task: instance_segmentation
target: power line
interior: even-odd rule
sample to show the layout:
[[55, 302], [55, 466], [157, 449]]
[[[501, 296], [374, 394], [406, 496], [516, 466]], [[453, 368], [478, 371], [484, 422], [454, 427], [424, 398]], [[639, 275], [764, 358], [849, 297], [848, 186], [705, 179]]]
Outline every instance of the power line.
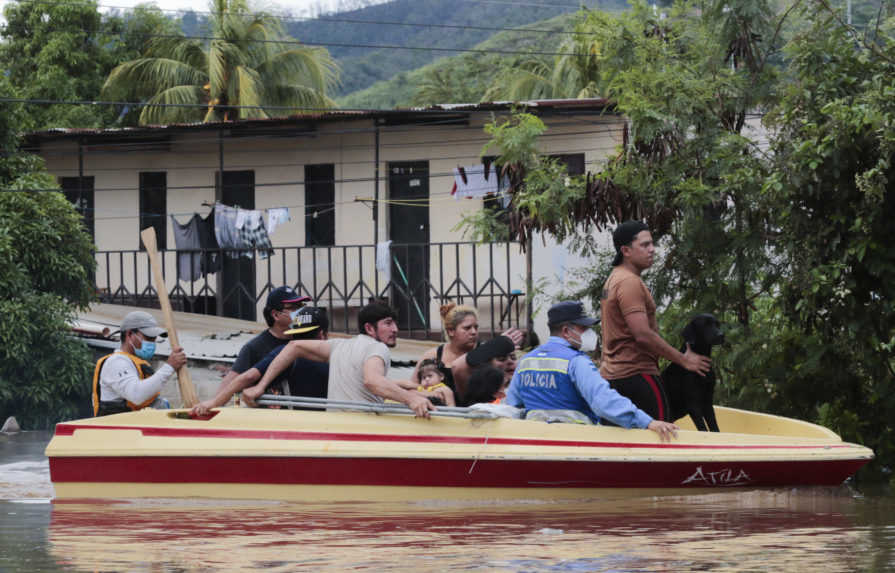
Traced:
[[[250, 186], [254, 189], [276, 187], [300, 187], [306, 185], [307, 181], [299, 180], [289, 180], [276, 182], [256, 183]], [[165, 186], [166, 191], [181, 191], [211, 189], [215, 189], [219, 186], [215, 182], [203, 184], [189, 185]], [[11, 192], [27, 192], [31, 193], [48, 192], [74, 192], [78, 189], [33, 188], [13, 189], [0, 189], [0, 193]], [[376, 181], [375, 177], [358, 177], [327, 180], [321, 182], [337, 184], [364, 183]], [[93, 193], [110, 192], [139, 191], [139, 186], [124, 186], [122, 187], [106, 187], [93, 189]], [[456, 175], [452, 172], [427, 172], [425, 176], [430, 179], [452, 178]], [[589, 161], [585, 161], [585, 165], [603, 164], [607, 159], [594, 159]], [[355, 200], [332, 203], [327, 203], [322, 205], [355, 203]], [[611, 148], [594, 149], [603, 151]], [[387, 176], [379, 180], [388, 180]], [[316, 179], [315, 184], [322, 181]], [[409, 179], [414, 176], [405, 176]], [[90, 191], [88, 188], [83, 191]]]
[[[244, 39], [245, 43], [278, 44], [302, 46], [333, 47], [348, 48], [380, 49], [461, 53], [469, 53], [483, 55], [489, 54], [539, 56], [575, 56], [575, 52], [551, 52], [487, 49], [416, 46], [381, 44], [367, 44], [339, 42], [304, 41], [280, 39]], [[208, 41], [226, 41], [228, 39], [216, 36], [196, 35], [154, 34], [142, 34], [141, 36], [148, 38], [179, 39], [190, 39]]]

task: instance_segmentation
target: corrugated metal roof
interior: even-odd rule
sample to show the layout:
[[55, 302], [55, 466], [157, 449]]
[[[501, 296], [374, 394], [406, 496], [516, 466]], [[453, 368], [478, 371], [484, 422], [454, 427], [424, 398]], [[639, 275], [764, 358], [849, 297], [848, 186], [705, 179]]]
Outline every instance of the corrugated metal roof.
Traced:
[[561, 111], [582, 111], [601, 112], [611, 108], [610, 102], [602, 98], [585, 99], [567, 99], [465, 103], [441, 104], [423, 107], [398, 108], [391, 110], [335, 110], [281, 117], [237, 120], [228, 122], [190, 123], [94, 129], [90, 128], [54, 128], [26, 133], [26, 138], [32, 142], [88, 135], [92, 137], [120, 137], [155, 134], [161, 135], [187, 131], [218, 130], [224, 127], [250, 129], [257, 127], [283, 127], [305, 123], [371, 119], [396, 120], [420, 120], [430, 117], [440, 117], [446, 114], [469, 114], [481, 112], [508, 111], [516, 107], [524, 107], [535, 113]]

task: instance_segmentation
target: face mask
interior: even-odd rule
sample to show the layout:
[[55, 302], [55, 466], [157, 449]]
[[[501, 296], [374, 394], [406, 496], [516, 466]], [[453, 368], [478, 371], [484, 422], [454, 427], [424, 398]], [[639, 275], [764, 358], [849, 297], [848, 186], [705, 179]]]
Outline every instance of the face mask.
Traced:
[[138, 357], [144, 360], [150, 360], [153, 356], [155, 352], [156, 348], [155, 342], [143, 340], [140, 349], [134, 349], [134, 354]]
[[578, 350], [586, 353], [594, 351], [597, 345], [597, 333], [592, 329], [586, 329], [580, 336]]
[[297, 309], [290, 312], [290, 320], [292, 324], [296, 323], [297, 317], [300, 313], [300, 309]]

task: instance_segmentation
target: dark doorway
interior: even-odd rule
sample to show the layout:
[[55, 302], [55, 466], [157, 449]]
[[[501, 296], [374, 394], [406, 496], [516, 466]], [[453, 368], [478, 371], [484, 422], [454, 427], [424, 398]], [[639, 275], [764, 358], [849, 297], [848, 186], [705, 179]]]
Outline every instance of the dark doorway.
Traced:
[[74, 206], [76, 210], [82, 217], [85, 229], [90, 235], [95, 242], [95, 221], [94, 198], [94, 176], [88, 176], [86, 177], [62, 177], [60, 182], [64, 195]]
[[415, 330], [426, 329], [429, 323], [429, 244], [430, 236], [429, 213], [429, 167], [427, 161], [415, 162], [397, 162], [388, 164], [389, 178], [389, 237], [392, 241], [392, 274], [391, 303], [399, 312], [399, 328], [403, 330]]
[[[253, 321], [256, 321], [256, 274], [254, 254], [251, 259], [239, 252], [225, 252], [222, 261], [221, 280], [219, 285], [222, 301], [224, 316]], [[225, 205], [247, 209], [255, 209], [255, 177], [253, 171], [224, 171], [223, 180], [218, 186], [218, 200]]]
[[333, 164], [323, 164], [319, 165], [305, 165], [305, 246], [335, 246], [335, 173]]

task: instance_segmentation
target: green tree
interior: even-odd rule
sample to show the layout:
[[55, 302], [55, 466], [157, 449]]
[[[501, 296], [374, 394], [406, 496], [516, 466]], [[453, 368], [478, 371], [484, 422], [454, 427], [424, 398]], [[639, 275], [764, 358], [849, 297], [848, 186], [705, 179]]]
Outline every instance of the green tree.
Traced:
[[[0, 418], [15, 414], [25, 428], [47, 427], [54, 422], [86, 413], [93, 356], [85, 344], [69, 336], [68, 322], [78, 308], [84, 308], [91, 300], [93, 289], [90, 273], [94, 267], [93, 244], [73, 206], [58, 192], [28, 192], [15, 190], [55, 187], [55, 180], [44, 168], [41, 160], [35, 156], [17, 152], [14, 132], [27, 115], [23, 105], [0, 107], [0, 139], [6, 152], [0, 158], [0, 265], [3, 271], [0, 275]], [[6, 78], [0, 75], [0, 92], [15, 93]]]
[[[104, 48], [111, 39], [105, 32], [95, 1], [89, 0], [83, 2], [10, 2], [4, 9], [6, 24], [0, 27], [0, 35], [4, 40], [0, 45], [0, 62], [12, 86], [17, 89], [19, 97], [42, 100], [93, 100], [98, 95], [104, 78], [111, 68], [110, 53]], [[23, 124], [17, 128], [84, 127], [100, 127], [114, 119], [114, 111], [108, 107], [40, 104], [31, 106]]]
[[[869, 473], [893, 466], [895, 451], [891, 420], [895, 414], [895, 304], [895, 269], [892, 182], [895, 175], [895, 43], [883, 10], [880, 23], [851, 29], [825, 0], [795, 3], [774, 15], [770, 3], [753, 0], [744, 2], [680, 2], [663, 16], [638, 3], [629, 14], [609, 21], [601, 37], [607, 93], [629, 123], [629, 136], [603, 173], [587, 182], [582, 195], [573, 184], [566, 196], [558, 195], [553, 180], [528, 172], [544, 168], [513, 156], [517, 149], [533, 149], [534, 134], [510, 125], [514, 132], [492, 131], [503, 152], [498, 162], [525, 174], [514, 179], [510, 230], [523, 233], [533, 229], [583, 236], [626, 218], [646, 218], [661, 242], [663, 257], [645, 277], [663, 310], [660, 321], [665, 338], [674, 342], [683, 323], [695, 311], [713, 311], [726, 323], [729, 346], [713, 357], [722, 381], [715, 396], [723, 403], [821, 422], [849, 440], [867, 444], [878, 453]], [[603, 258], [596, 271], [582, 275], [579, 294], [597, 301], [608, 269]], [[760, 145], [753, 132], [762, 116], [769, 145]], [[537, 201], [555, 194], [544, 209]]]
[[148, 102], [140, 114], [140, 124], [230, 120], [288, 115], [288, 110], [273, 108], [318, 108], [332, 105], [327, 93], [337, 82], [338, 74], [336, 65], [325, 50], [296, 45], [284, 34], [279, 19], [264, 13], [250, 13], [245, 0], [212, 0], [210, 23], [212, 38], [208, 41], [173, 35], [152, 39], [142, 57], [119, 65], [110, 73], [103, 87], [103, 93]]
[[845, 26], [837, 13], [827, 10], [824, 1], [809, 6], [805, 16], [810, 26], [791, 41], [787, 51], [791, 79], [772, 118], [779, 135], [773, 146], [776, 167], [764, 188], [779, 213], [777, 251], [787, 269], [786, 280], [780, 282], [779, 311], [786, 322], [793, 368], [789, 379], [773, 388], [785, 401], [818, 406], [824, 421], [841, 431], [845, 436], [873, 447], [882, 464], [890, 466], [895, 458], [895, 440], [892, 420], [895, 415], [895, 253], [891, 250], [895, 240], [895, 186], [895, 35], [879, 35], [873, 22], [861, 31]]

